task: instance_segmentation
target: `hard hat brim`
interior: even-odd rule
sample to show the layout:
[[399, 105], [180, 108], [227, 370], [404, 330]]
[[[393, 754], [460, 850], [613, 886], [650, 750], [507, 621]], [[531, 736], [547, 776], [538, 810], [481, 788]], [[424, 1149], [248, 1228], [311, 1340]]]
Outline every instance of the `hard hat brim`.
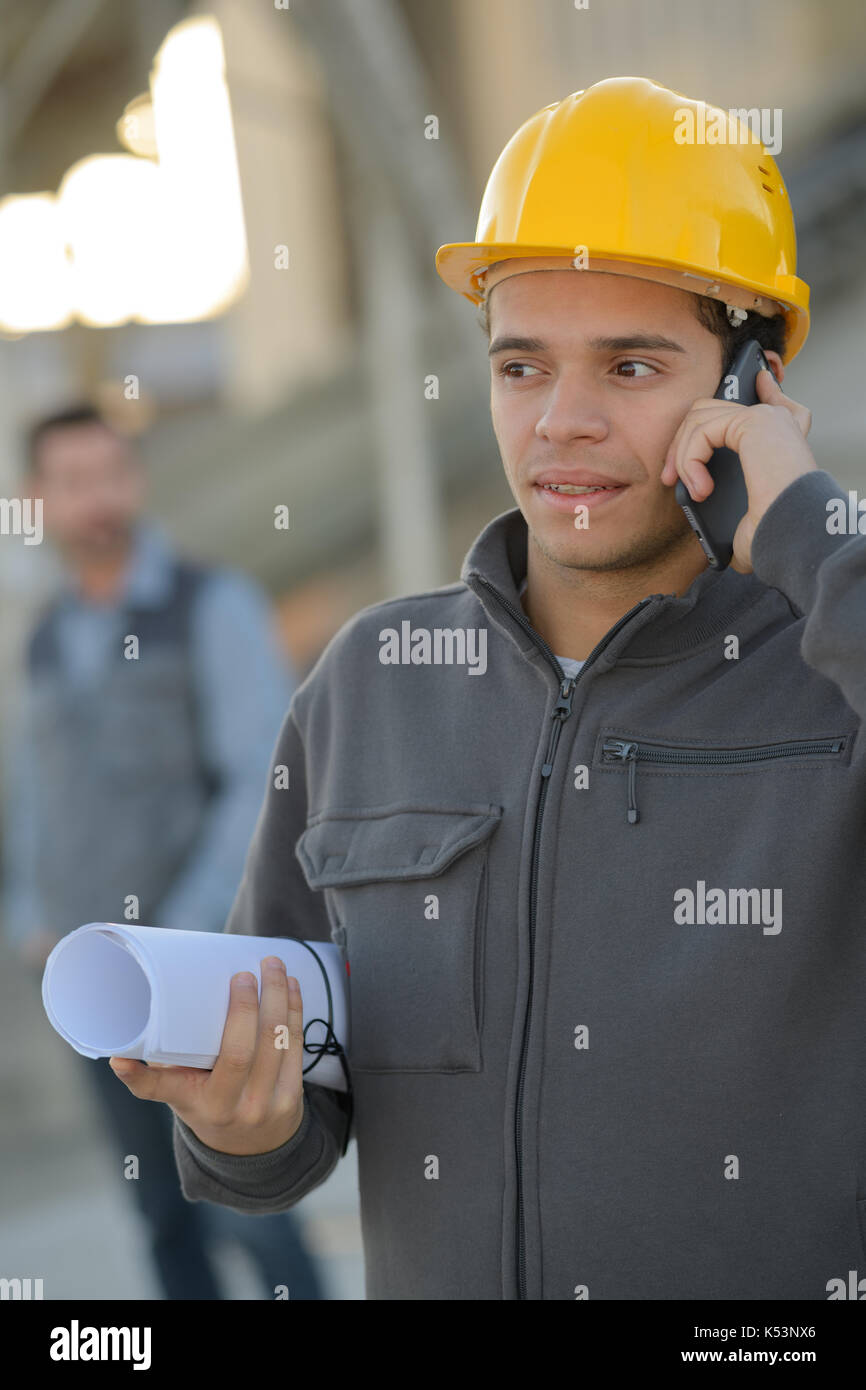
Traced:
[[[595, 268], [667, 284], [749, 309], [754, 308], [756, 298], [767, 303], [767, 286], [732, 275], [711, 274], [705, 267], [620, 255], [599, 249], [587, 251], [588, 269]], [[477, 277], [493, 263], [507, 259], [574, 256], [574, 247], [515, 244], [483, 244], [467, 242], [445, 244], [436, 251], [435, 264], [437, 272], [445, 284], [476, 305], [483, 303], [484, 291]], [[774, 286], [779, 307], [786, 317], [787, 338], [784, 360], [786, 366], [802, 348], [809, 331], [809, 286], [795, 276], [778, 277]], [[707, 294], [708, 287], [714, 287], [719, 292]]]

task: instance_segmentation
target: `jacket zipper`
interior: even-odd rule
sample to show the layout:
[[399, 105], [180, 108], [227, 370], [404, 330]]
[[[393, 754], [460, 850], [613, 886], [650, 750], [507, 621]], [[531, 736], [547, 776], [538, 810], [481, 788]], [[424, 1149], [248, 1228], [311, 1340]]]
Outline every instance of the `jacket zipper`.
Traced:
[[477, 579], [511, 615], [544, 654], [557, 673], [560, 681], [559, 695], [551, 715], [553, 722], [542, 768], [540, 788], [535, 812], [530, 877], [529, 946], [529, 981], [521, 1044], [515, 1116], [515, 1149], [517, 1184], [517, 1253], [518, 1300], [526, 1300], [524, 1208], [521, 1157], [524, 1082], [533, 993], [535, 925], [537, 904], [537, 867], [543, 815], [550, 775], [564, 722], [571, 715], [574, 690], [578, 681], [618, 632], [641, 610], [660, 596], [654, 595], [643, 599], [614, 625], [591, 652], [575, 677], [567, 677], [551, 649], [532, 627], [522, 610], [518, 609], [487, 580], [477, 574]]
[[627, 822], [634, 825], [639, 819], [636, 797], [636, 769], [638, 761], [660, 764], [696, 766], [761, 762], [786, 757], [837, 755], [844, 749], [845, 736], [820, 740], [805, 740], [727, 749], [721, 748], [699, 748], [614, 738], [605, 739], [602, 746], [602, 761], [628, 763], [627, 801]]

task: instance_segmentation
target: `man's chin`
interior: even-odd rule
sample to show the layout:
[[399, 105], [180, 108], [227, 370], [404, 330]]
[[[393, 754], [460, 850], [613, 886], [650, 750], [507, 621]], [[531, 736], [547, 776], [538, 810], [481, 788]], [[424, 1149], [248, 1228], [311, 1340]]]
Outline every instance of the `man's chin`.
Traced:
[[550, 560], [559, 566], [569, 569], [600, 572], [622, 570], [645, 561], [649, 556], [635, 549], [623, 548], [622, 546], [603, 548], [596, 545], [587, 547], [555, 548], [547, 548], [545, 552]]
[[658, 532], [639, 531], [624, 535], [620, 533], [608, 538], [591, 534], [587, 531], [573, 531], [571, 535], [551, 534], [551, 528], [530, 528], [531, 538], [538, 550], [554, 564], [570, 569], [602, 572], [628, 569], [639, 566], [653, 567], [671, 559], [692, 542], [692, 532], [686, 523], [685, 530], [678, 528], [661, 537]]

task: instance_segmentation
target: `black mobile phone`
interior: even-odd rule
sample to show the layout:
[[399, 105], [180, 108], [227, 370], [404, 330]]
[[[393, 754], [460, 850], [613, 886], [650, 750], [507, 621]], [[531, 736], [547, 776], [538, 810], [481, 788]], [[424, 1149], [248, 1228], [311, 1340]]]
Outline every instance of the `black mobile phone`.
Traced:
[[[722, 569], [728, 566], [733, 554], [733, 538], [740, 521], [748, 509], [747, 489], [738, 454], [725, 447], [715, 449], [706, 465], [714, 482], [713, 490], [705, 500], [699, 502], [692, 499], [682, 479], [676, 483], [675, 494], [712, 567]], [[745, 405], [752, 405], [758, 402], [756, 383], [757, 373], [762, 369], [772, 370], [758, 342], [751, 338], [742, 347], [730, 363], [715, 394], [716, 399], [733, 401]]]

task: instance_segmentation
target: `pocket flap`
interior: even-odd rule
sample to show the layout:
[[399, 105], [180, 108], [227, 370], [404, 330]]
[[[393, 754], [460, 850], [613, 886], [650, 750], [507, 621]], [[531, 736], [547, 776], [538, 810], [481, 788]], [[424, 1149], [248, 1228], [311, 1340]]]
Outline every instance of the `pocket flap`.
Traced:
[[499, 824], [503, 807], [491, 805], [471, 805], [461, 809], [423, 808], [404, 804], [322, 812], [313, 817], [294, 848], [310, 887], [314, 889], [378, 881], [423, 878], [437, 875], [462, 853], [486, 839]]

